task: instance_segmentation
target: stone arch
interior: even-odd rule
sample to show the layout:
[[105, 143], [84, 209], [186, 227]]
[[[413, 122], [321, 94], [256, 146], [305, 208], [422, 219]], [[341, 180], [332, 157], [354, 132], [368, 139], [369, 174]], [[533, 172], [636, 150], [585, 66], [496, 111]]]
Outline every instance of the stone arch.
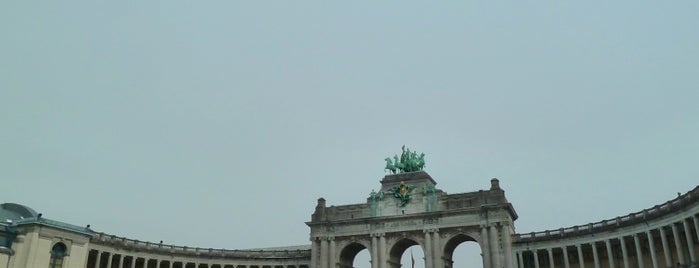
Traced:
[[[356, 241], [352, 241], [344, 246], [339, 252], [339, 256], [338, 263], [340, 268], [352, 268], [354, 261], [355, 257], [363, 250], [368, 249], [367, 245]], [[371, 252], [368, 253], [371, 255]]]
[[453, 267], [453, 254], [457, 247], [462, 244], [468, 242], [474, 242], [478, 245], [482, 252], [484, 252], [482, 245], [478, 240], [476, 235], [469, 234], [463, 233], [457, 233], [449, 238], [444, 245], [443, 252], [444, 266], [448, 268]]
[[422, 249], [424, 253], [424, 247], [416, 239], [408, 237], [404, 237], [399, 239], [394, 243], [392, 244], [388, 253], [388, 257], [387, 261], [388, 263], [388, 267], [393, 268], [401, 268], [401, 258], [405, 251], [412, 246], [419, 245]]

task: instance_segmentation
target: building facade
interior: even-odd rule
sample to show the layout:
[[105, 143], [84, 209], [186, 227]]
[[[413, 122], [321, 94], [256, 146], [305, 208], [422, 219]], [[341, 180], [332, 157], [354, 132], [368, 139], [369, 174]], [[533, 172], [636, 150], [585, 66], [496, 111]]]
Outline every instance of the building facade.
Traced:
[[328, 207], [323, 197], [319, 199], [310, 221], [306, 223], [310, 228], [310, 245], [249, 250], [207, 249], [140, 241], [93, 231], [89, 226], [82, 227], [45, 218], [27, 206], [11, 203], [0, 204], [0, 268], [48, 267], [53, 268], [190, 268], [351, 268], [355, 257], [362, 250], [368, 250], [372, 268], [400, 268], [400, 259], [407, 248], [418, 244], [424, 251], [426, 268], [453, 268], [452, 256], [456, 247], [463, 242], [476, 242], [480, 247], [484, 268], [527, 268], [560, 267], [565, 268], [696, 267], [699, 250], [699, 186], [665, 203], [637, 212], [607, 220], [559, 229], [528, 233], [515, 233], [514, 223], [518, 216], [512, 204], [508, 202], [498, 180], [493, 178], [489, 190], [451, 194], [436, 188], [436, 181], [423, 171], [386, 175], [381, 182], [381, 189], [371, 194], [364, 203]]

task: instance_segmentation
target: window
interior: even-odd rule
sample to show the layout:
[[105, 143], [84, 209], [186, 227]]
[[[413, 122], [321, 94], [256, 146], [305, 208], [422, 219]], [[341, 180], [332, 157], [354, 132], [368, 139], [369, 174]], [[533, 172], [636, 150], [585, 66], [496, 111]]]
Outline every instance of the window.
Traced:
[[67, 254], [67, 250], [66, 245], [60, 242], [58, 242], [52, 247], [51, 252], [51, 257], [49, 265], [49, 268], [62, 268], [63, 264], [63, 260], [64, 258]]

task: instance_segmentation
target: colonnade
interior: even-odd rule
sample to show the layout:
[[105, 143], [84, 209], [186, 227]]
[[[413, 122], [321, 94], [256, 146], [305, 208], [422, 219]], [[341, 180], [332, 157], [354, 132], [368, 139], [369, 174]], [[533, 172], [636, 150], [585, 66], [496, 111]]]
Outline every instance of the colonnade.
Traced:
[[597, 268], [635, 268], [699, 267], [697, 256], [699, 249], [699, 219], [696, 213], [672, 221], [654, 226], [647, 223], [626, 231], [620, 231], [615, 235], [610, 235], [600, 232], [594, 236], [568, 240], [533, 242], [529, 245], [519, 245], [515, 252], [519, 268], [559, 267], [570, 268], [592, 267]]
[[236, 264], [235, 261], [219, 260], [185, 260], [187, 257], [178, 258], [174, 258], [170, 256], [163, 256], [162, 258], [143, 256], [129, 255], [93, 249], [91, 250], [86, 263], [86, 268], [308, 268], [308, 265], [300, 264], [280, 264], [281, 260], [269, 260], [275, 264]]

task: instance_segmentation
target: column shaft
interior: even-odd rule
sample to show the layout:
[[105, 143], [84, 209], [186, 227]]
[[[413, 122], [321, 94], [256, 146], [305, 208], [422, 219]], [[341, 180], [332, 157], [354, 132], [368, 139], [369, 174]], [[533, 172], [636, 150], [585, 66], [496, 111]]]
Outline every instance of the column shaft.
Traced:
[[336, 267], [335, 250], [336, 245], [335, 244], [334, 237], [331, 237], [329, 243], [329, 258], [328, 256], [329, 262], [328, 267], [330, 268], [334, 268]]
[[481, 246], [483, 265], [484, 268], [490, 268], [491, 266], [491, 257], [489, 244], [488, 227], [484, 225], [485, 226], [481, 226], [481, 243], [480, 247]]
[[624, 267], [625, 268], [630, 268], [628, 258], [628, 253], [625, 241], [625, 239], [622, 235], [619, 239], [622, 251], [622, 256]]
[[579, 262], [579, 266], [580, 268], [584, 268], [585, 266], [584, 257], [582, 249], [582, 245], [578, 244], [579, 245], [576, 245], [578, 257]]
[[689, 251], [690, 259], [691, 263], [695, 263], [697, 262], [696, 255], [694, 248], [694, 244], [690, 228], [688, 221], [691, 219], [689, 218], [682, 220], [687, 244], [687, 247]]
[[561, 247], [563, 254], [563, 256], [564, 268], [568, 268], [570, 267], [568, 254], [567, 250], [567, 246], [562, 246], [564, 247]]
[[509, 224], [506, 224], [502, 226], [502, 235], [503, 245], [504, 253], [503, 251], [504, 256], [505, 268], [513, 268], [515, 267], [513, 259], [511, 236], [510, 228]]
[[687, 263], [686, 258], [685, 260], [684, 252], [682, 244], [682, 242], [679, 237], [679, 233], [677, 229], [676, 223], [672, 223], [674, 224], [671, 224], [671, 229], [672, 229], [675, 246], [678, 256], [678, 262], [683, 265]]
[[692, 217], [694, 225], [697, 238], [698, 244], [699, 242], [699, 218], [695, 215], [692, 216]]
[[591, 244], [593, 253], [594, 265], [595, 268], [600, 268], [599, 256], [598, 255], [596, 244], [597, 243], [593, 242]]
[[[138, 257], [134, 256], [132, 258], [130, 267], [133, 268], [135, 268], [135, 266], [137, 258]], [[183, 268], [185, 268], [184, 265]]]
[[444, 268], [443, 261], [442, 250], [440, 238], [440, 234], [438, 230], [435, 230], [434, 234], [433, 235], [434, 240], [433, 247], [433, 257], [435, 261], [434, 264], [435, 264], [435, 268]]
[[107, 268], [109, 268], [113, 267], [113, 256], [114, 254], [110, 252], [107, 260]]
[[123, 268], [123, 264], [124, 256], [125, 255], [121, 254], [118, 262], [118, 268]]
[[613, 249], [612, 251], [611, 243], [609, 239], [608, 238], [605, 242], [607, 252], [607, 256], [609, 265], [610, 268], [615, 268], [615, 262], [613, 254]]
[[101, 253], [98, 249], [97, 251], [97, 256], [95, 266], [95, 268], [101, 268], [101, 266], [100, 266], [102, 251]]
[[379, 238], [379, 268], [386, 268], [387, 266], [387, 261], [385, 256], [386, 252], [386, 241], [385, 234], [381, 234], [381, 236]]
[[[313, 237], [311, 237], [311, 243], [312, 241], [311, 248], [311, 260], [310, 262], [311, 266], [309, 267], [314, 268], [318, 268], [318, 260], [317, 262], [318, 254], [318, 250], [319, 252], [317, 238]], [[187, 268], [184, 266], [186, 266], [184, 262], [182, 264], [183, 267], [181, 268]]]
[[320, 241], [320, 249], [321, 247], [320, 254], [320, 268], [329, 268], [328, 265], [328, 242], [326, 237], [322, 237]]
[[554, 258], [553, 257], [553, 253], [551, 248], [548, 248], [547, 250], [548, 254], [549, 264], [549, 268], [555, 268]]
[[639, 237], [638, 238], [638, 234], [634, 234], [634, 239], [635, 249], [636, 253], [637, 261], [636, 267], [640, 268], [644, 268], [643, 256], [642, 255], [642, 250]]
[[656, 253], [654, 243], [654, 239], [651, 230], [647, 230], [649, 231], [646, 231], [647, 236], [649, 245], [649, 249], [651, 256], [651, 263], [653, 268], [657, 268], [659, 267], [658, 265]]
[[500, 260], [499, 243], [498, 239], [499, 241], [497, 226], [495, 225], [491, 225], [489, 229], [490, 229], [490, 236], [489, 234], [491, 249], [491, 253], [492, 267], [497, 268], [501, 268]]
[[518, 263], [518, 268], [524, 268], [523, 258], [522, 254], [524, 253], [522, 251], [518, 251], [517, 253]]
[[[378, 242], [378, 238], [374, 235], [372, 235], [371, 240], [372, 238], [371, 251], [371, 260], [372, 268], [378, 268], [378, 246], [379, 248]], [[431, 267], [427, 267], [425, 268], [429, 268]]]
[[424, 230], [425, 236], [425, 248], [424, 252], [425, 262], [425, 268], [433, 268], [432, 253], [432, 245], [431, 236], [429, 230]]
[[538, 254], [538, 250], [536, 249], [534, 250], [532, 250], [533, 256], [534, 256], [534, 260], [535, 268], [540, 268], [539, 263]]
[[660, 230], [661, 240], [663, 248], [665, 263], [666, 267], [671, 268], [669, 267], [673, 267], [672, 260], [672, 258], [667, 240], [665, 231], [663, 227], [660, 227], [659, 230]]

